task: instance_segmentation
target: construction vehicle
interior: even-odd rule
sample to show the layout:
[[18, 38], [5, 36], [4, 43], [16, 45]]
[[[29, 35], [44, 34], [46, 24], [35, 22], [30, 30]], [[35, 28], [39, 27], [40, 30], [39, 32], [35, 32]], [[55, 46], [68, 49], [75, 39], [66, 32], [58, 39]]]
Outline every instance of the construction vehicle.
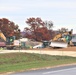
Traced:
[[69, 46], [73, 45], [71, 39], [72, 41], [72, 32], [74, 30], [69, 31], [57, 34], [51, 41], [51, 42], [50, 46], [54, 48], [57, 47], [61, 48], [65, 48]]
[[6, 38], [2, 32], [0, 30], [0, 38], [4, 40], [5, 42], [6, 40]]
[[8, 49], [12, 49], [16, 46], [14, 44], [14, 40], [13, 36], [9, 36], [11, 37], [7, 37], [6, 40], [6, 48]]
[[75, 47], [76, 45], [76, 34], [75, 34], [72, 36], [72, 40], [71, 40]]
[[43, 41], [38, 45], [37, 45], [32, 48], [44, 48], [49, 47], [50, 43], [50, 41]]
[[6, 38], [4, 34], [0, 31], [0, 36], [1, 40], [2, 40], [4, 41], [0, 41], [0, 47], [3, 46], [1, 47], [6, 47], [8, 49], [13, 49], [15, 47], [19, 47], [19, 40], [15, 40], [15, 38], [16, 37], [12, 36]]
[[5, 43], [6, 39], [3, 33], [0, 31], [0, 48], [7, 46], [6, 45], [6, 41]]

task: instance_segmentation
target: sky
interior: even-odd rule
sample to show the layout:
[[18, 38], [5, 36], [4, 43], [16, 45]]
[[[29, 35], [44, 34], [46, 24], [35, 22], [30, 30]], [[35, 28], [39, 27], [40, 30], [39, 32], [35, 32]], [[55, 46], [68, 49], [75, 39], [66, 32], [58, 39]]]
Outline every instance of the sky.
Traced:
[[19, 25], [19, 27], [21, 30], [21, 31], [25, 30], [23, 29], [28, 26], [25, 22], [28, 18], [35, 17], [35, 18], [39, 17], [40, 18], [44, 21], [52, 21], [54, 25], [53, 29], [55, 30], [59, 29], [63, 27], [70, 29], [68, 30], [73, 29], [73, 33], [76, 33], [76, 0], [0, 0], [0, 18], [5, 18], [9, 19], [9, 20], [14, 22], [14, 23]]

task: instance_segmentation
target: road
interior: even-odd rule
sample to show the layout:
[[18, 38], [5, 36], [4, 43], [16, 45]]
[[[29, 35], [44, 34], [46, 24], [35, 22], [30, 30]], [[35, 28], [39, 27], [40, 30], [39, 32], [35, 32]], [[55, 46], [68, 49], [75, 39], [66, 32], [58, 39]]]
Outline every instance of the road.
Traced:
[[31, 71], [25, 72], [23, 72], [12, 74], [9, 75], [76, 75], [76, 65], [72, 65], [70, 66], [59, 67], [46, 69], [38, 70]]

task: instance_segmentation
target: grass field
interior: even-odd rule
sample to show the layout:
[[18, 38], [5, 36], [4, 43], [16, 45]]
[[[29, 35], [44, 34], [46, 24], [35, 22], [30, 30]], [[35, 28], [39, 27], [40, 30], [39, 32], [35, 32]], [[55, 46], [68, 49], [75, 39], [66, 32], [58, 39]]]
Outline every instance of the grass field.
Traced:
[[0, 54], [0, 73], [9, 72], [13, 71], [17, 71], [28, 70], [34, 68], [40, 68], [52, 66], [57, 66], [58, 65], [65, 64], [76, 63], [76, 58], [74, 57], [70, 57], [64, 56], [60, 57], [62, 56], [55, 56], [45, 55], [35, 54], [21, 53], [10, 53], [6, 54]]

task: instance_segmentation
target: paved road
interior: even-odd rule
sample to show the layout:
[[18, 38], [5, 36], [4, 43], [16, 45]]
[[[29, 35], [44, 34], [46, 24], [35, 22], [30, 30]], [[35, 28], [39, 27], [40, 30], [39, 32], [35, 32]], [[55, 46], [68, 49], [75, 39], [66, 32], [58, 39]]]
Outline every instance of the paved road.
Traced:
[[55, 68], [45, 69], [33, 71], [23, 72], [12, 74], [9, 75], [76, 75], [76, 65], [74, 65], [72, 66], [60, 67]]

